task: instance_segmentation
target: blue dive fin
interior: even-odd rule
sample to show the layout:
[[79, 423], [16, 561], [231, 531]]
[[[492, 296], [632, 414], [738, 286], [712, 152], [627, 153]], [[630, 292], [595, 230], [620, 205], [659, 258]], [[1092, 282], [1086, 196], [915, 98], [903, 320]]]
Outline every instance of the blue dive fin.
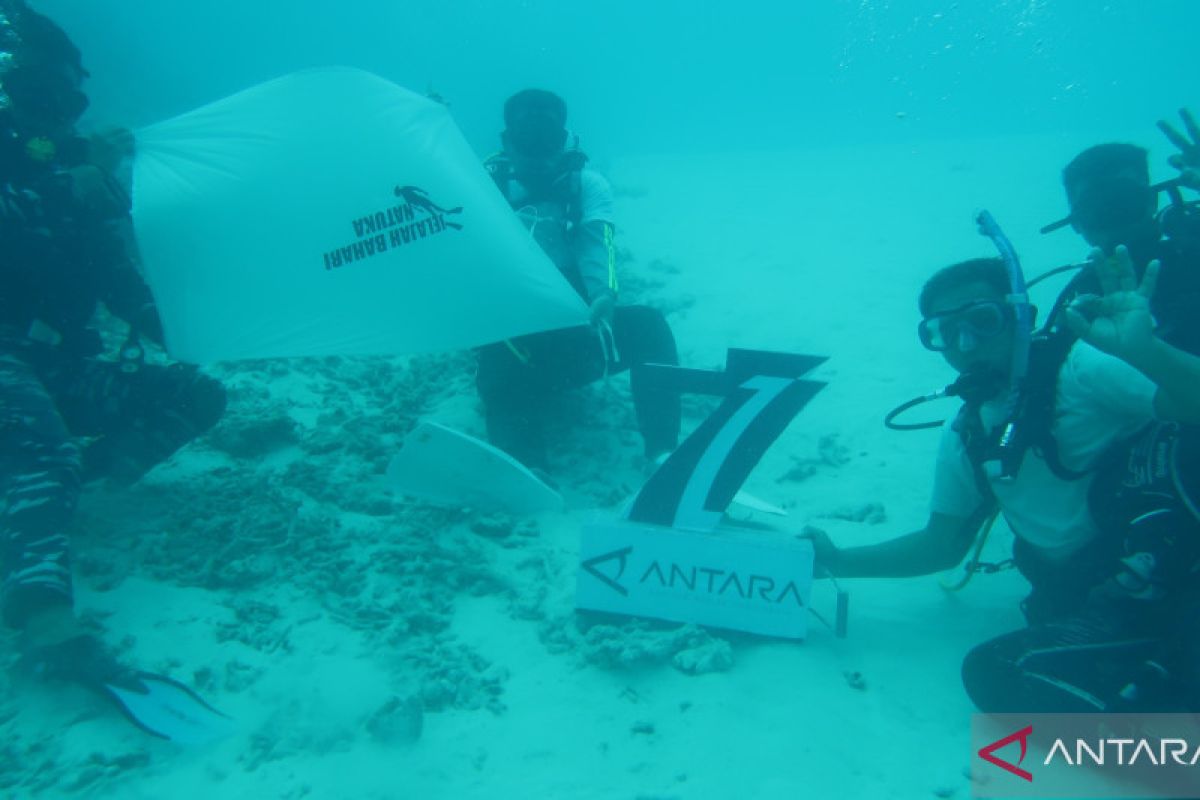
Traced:
[[204, 744], [232, 734], [234, 730], [233, 721], [210, 705], [192, 690], [181, 683], [165, 676], [146, 672], [137, 672], [131, 677], [137, 679], [125, 685], [106, 683], [100, 687], [138, 727], [153, 735], [186, 745]]

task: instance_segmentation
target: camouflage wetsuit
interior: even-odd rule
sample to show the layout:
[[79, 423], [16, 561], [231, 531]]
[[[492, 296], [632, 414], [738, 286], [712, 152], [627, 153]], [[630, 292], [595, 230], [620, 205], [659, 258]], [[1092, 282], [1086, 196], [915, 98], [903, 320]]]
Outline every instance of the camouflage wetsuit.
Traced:
[[[100, 360], [101, 336], [89, 325], [100, 301], [141, 335], [161, 342], [161, 324], [132, 254], [127, 202], [110, 203], [109, 209], [83, 205], [73, 190], [74, 173], [49, 167], [33, 170], [11, 159], [0, 159], [0, 356], [0, 543], [3, 559], [3, 616], [8, 625], [21, 626], [33, 612], [55, 604], [70, 604], [72, 593], [66, 532], [84, 480], [104, 475], [128, 482], [214, 424], [225, 408], [224, 387], [188, 365], [164, 366]], [[112, 198], [123, 198], [125, 193], [113, 185]]]

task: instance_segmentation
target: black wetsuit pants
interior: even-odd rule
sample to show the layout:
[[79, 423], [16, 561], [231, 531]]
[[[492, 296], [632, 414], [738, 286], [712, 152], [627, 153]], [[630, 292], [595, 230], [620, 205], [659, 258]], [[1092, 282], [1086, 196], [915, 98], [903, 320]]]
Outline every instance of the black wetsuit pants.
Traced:
[[117, 363], [63, 356], [54, 351], [32, 347], [0, 348], [0, 565], [3, 569], [2, 597], [4, 622], [20, 627], [32, 613], [55, 604], [71, 604], [72, 587], [66, 531], [77, 504], [82, 482], [98, 476], [129, 483], [219, 420], [226, 402], [222, 384], [185, 365], [145, 365], [129, 373]]
[[[590, 326], [549, 331], [491, 345], [478, 350], [477, 390], [484, 404], [489, 440], [528, 466], [544, 467], [547, 459], [543, 428], [547, 400], [554, 394], [584, 386], [603, 377], [643, 363], [678, 364], [678, 358], [674, 337], [662, 313], [647, 306], [620, 306], [615, 309], [612, 325], [612, 347], [607, 347], [600, 331]], [[651, 458], [675, 448], [680, 430], [680, 399], [678, 393], [643, 385], [634, 370], [631, 383], [634, 406], [647, 457]]]
[[984, 713], [1179, 713], [1200, 711], [1200, 598], [1196, 590], [1174, 593], [1156, 601], [1142, 600], [1089, 588], [1098, 585], [1092, 567], [1099, 568], [1100, 560], [1070, 570], [1058, 568], [1054, 580], [1022, 567], [1036, 588], [1023, 605], [1029, 626], [982, 643], [967, 654], [962, 665], [963, 684], [975, 705]]

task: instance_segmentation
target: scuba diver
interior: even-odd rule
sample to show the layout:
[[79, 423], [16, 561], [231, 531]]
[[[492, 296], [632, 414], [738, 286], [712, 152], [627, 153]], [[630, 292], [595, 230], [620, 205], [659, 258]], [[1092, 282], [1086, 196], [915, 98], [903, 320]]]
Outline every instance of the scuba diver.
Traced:
[[[104, 693], [136, 721], [160, 735], [187, 737], [181, 729], [165, 730], [165, 717], [153, 722], [153, 705], [205, 709], [190, 691], [165, 677], [140, 673], [117, 662], [97, 637], [83, 628], [73, 614], [73, 590], [67, 533], [85, 480], [100, 478], [126, 485], [216, 423], [226, 406], [223, 386], [190, 366], [144, 364], [141, 337], [162, 343], [162, 327], [150, 292], [140, 275], [132, 242], [129, 196], [111, 174], [96, 164], [93, 155], [110, 162], [115, 139], [101, 148], [76, 135], [75, 125], [89, 103], [81, 87], [86, 76], [78, 49], [55, 23], [18, 0], [0, 0], [0, 442], [0, 480], [4, 501], [0, 509], [0, 543], [3, 569], [2, 608], [4, 624], [22, 631], [23, 661], [42, 677], [76, 681]], [[103, 340], [91, 321], [100, 302], [131, 328], [116, 360], [103, 360]]]
[[[485, 346], [478, 351], [477, 388], [484, 407], [489, 440], [531, 468], [546, 469], [546, 446], [543, 429], [547, 400], [554, 394], [584, 385], [642, 363], [678, 364], [674, 336], [661, 312], [646, 306], [619, 306], [613, 234], [611, 189], [603, 177], [586, 166], [587, 158], [566, 128], [566, 102], [548, 90], [528, 89], [511, 96], [504, 105], [503, 151], [487, 160], [485, 164], [500, 190], [541, 247], [588, 305], [591, 325], [543, 332]], [[634, 369], [631, 378], [631, 390], [648, 465], [675, 448], [680, 428], [680, 400], [677, 392], [646, 384]]]
[[1157, 336], [1150, 306], [1163, 265], [1150, 261], [1139, 280], [1130, 249], [1116, 245], [1110, 255], [1097, 248], [1088, 261], [1097, 292], [1077, 295], [1062, 311], [1064, 335], [1033, 328], [1033, 313], [1015, 252], [986, 211], [978, 220], [1003, 257], [964, 261], [934, 273], [921, 291], [919, 336], [925, 348], [941, 353], [961, 377], [947, 392], [964, 400], [955, 420], [944, 428], [936, 463], [929, 520], [921, 531], [876, 545], [841, 549], [819, 530], [810, 531], [818, 565], [836, 577], [900, 577], [950, 570], [966, 556], [987, 520], [1002, 512], [1014, 533], [1013, 561], [1032, 587], [1021, 607], [1029, 626], [976, 646], [964, 659], [961, 676], [971, 700], [983, 712], [1175, 711], [1200, 709], [1200, 638], [1196, 637], [1200, 592], [1190, 577], [1200, 565], [1200, 444], [1194, 432], [1200, 421], [1200, 359]]
[[[1116, 246], [1125, 245], [1138, 280], [1153, 259], [1160, 263], [1156, 292], [1150, 300], [1156, 335], [1190, 353], [1200, 353], [1200, 273], [1200, 203], [1183, 198], [1183, 188], [1200, 189], [1200, 128], [1186, 108], [1179, 111], [1185, 134], [1163, 120], [1156, 124], [1180, 151], [1168, 160], [1181, 174], [1175, 178], [1151, 185], [1146, 149], [1131, 144], [1113, 143], [1092, 146], [1075, 157], [1064, 169], [1062, 178], [1071, 214], [1042, 228], [1043, 234], [1070, 226], [1108, 259], [1114, 257]], [[1101, 291], [1091, 257], [1087, 262], [1053, 269], [1028, 282], [1030, 287], [1055, 274], [1072, 270], [1077, 273], [1057, 297], [1032, 341], [1026, 380], [1026, 427], [1035, 430], [1034, 437], [1050, 441], [1048, 430], [1055, 407], [1053, 389], [1076, 337], [1067, 322], [1067, 308], [1080, 296]], [[927, 401], [970, 392], [971, 375], [940, 391], [903, 404], [886, 416], [885, 425], [898, 431], [937, 427], [941, 422], [906, 424], [893, 421], [902, 413]], [[996, 564], [981, 564], [973, 559], [960, 585], [965, 585], [974, 571], [994, 571]], [[1159, 210], [1159, 195], [1166, 192], [1170, 204]], [[1045, 451], [1053, 458], [1052, 443]]]
[[[1162, 263], [1157, 292], [1151, 303], [1159, 336], [1191, 353], [1200, 353], [1200, 261], [1200, 206], [1183, 198], [1182, 188], [1200, 189], [1200, 129], [1187, 109], [1179, 110], [1187, 134], [1182, 134], [1167, 122], [1159, 120], [1158, 127], [1181, 152], [1169, 160], [1180, 173], [1176, 178], [1151, 185], [1147, 150], [1133, 144], [1109, 143], [1093, 146], [1080, 153], [1063, 169], [1062, 180], [1070, 211], [1069, 216], [1043, 227], [1043, 234], [1070, 226], [1090, 245], [1110, 256], [1118, 244], [1128, 248], [1139, 277], [1152, 259]], [[1096, 292], [1096, 279], [1085, 266], [1062, 293], [1047, 321], [1053, 326], [1061, 322], [1058, 313], [1078, 294]], [[1159, 196], [1165, 192], [1172, 201], [1160, 211]]]

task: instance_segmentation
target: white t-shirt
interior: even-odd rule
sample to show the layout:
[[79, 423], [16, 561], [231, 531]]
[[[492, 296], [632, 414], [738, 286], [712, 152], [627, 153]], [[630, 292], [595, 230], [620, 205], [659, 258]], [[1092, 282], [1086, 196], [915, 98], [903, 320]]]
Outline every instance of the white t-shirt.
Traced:
[[599, 173], [590, 169], [583, 169], [580, 174], [581, 206], [581, 224], [596, 221], [612, 224], [614, 217], [614, 203], [612, 190], [608, 181]]
[[[1154, 384], [1131, 366], [1084, 343], [1074, 345], [1061, 369], [1056, 394], [1056, 415], [1052, 430], [1063, 466], [1073, 471], [1089, 471], [1112, 444], [1135, 433], [1153, 419]], [[1086, 503], [1092, 475], [1073, 481], [1057, 478], [1040, 455], [1030, 449], [1025, 455], [1016, 479], [1009, 481], [991, 480], [991, 487], [1008, 522], [1016, 534], [1051, 559], [1064, 558], [1090, 540], [1098, 531]], [[931, 511], [958, 517], [969, 517], [984, 500], [977, 488], [974, 474], [959, 435], [948, 423], [944, 428], [936, 463]], [[988, 430], [1000, 423], [1004, 412], [1003, 401], [985, 403], [981, 409], [981, 419]]]

